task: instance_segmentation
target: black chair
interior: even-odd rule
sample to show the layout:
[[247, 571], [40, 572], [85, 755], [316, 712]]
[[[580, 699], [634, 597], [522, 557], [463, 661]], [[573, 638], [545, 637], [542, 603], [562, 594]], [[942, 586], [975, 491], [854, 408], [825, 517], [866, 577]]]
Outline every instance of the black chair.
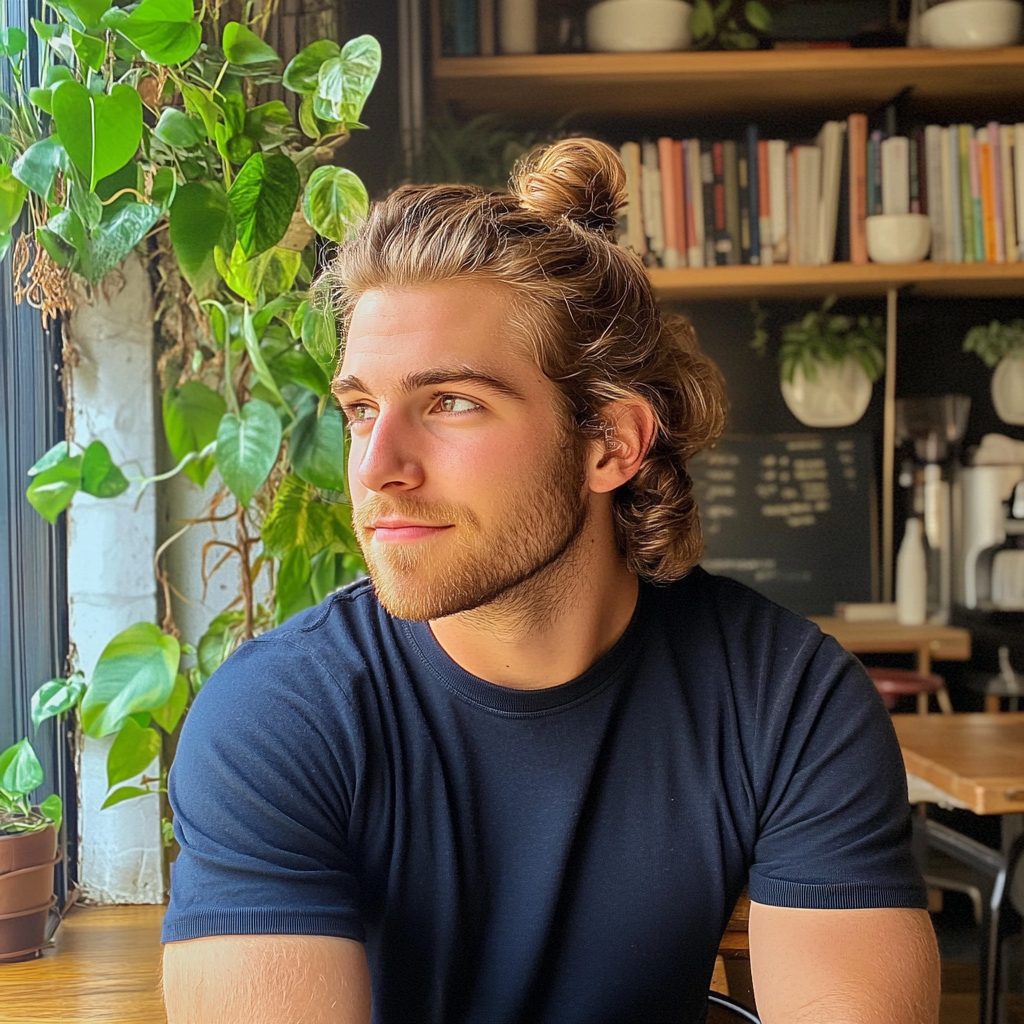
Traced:
[[760, 1024], [759, 1018], [751, 1011], [733, 999], [716, 992], [710, 992], [708, 1000], [708, 1014], [706, 1018], [706, 1024]]
[[1024, 834], [1020, 834], [1014, 842], [1006, 859], [1005, 873], [996, 882], [991, 898], [992, 915], [991, 934], [987, 968], [987, 996], [991, 1009], [990, 1020], [997, 1021], [1001, 1019], [998, 1005], [1001, 993], [1002, 956], [1004, 940], [1018, 928], [1020, 917], [1024, 917]]

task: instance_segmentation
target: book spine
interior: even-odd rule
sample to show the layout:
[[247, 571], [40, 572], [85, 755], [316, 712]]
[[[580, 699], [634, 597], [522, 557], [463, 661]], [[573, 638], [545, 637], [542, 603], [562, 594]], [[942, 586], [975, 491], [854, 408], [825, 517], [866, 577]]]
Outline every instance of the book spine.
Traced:
[[936, 262], [948, 261], [945, 225], [945, 207], [943, 189], [941, 128], [937, 125], [928, 125], [924, 131], [925, 173], [924, 177], [927, 200], [927, 209], [932, 233], [931, 259]]
[[910, 212], [910, 166], [909, 139], [902, 136], [894, 136], [884, 140], [881, 145], [882, 213], [893, 215], [902, 215]]
[[751, 264], [751, 218], [749, 162], [745, 152], [738, 152], [737, 162], [738, 170], [740, 219], [741, 262], [745, 265]]
[[848, 128], [841, 132], [841, 148], [839, 161], [840, 167], [838, 191], [838, 199], [832, 222], [832, 232], [834, 236], [834, 243], [825, 262], [849, 262], [851, 249], [850, 216], [849, 132]]
[[771, 140], [768, 145], [769, 151], [769, 175], [771, 222], [771, 234], [774, 263], [785, 264], [790, 262], [787, 187], [787, 143], [783, 140]]
[[677, 269], [679, 265], [679, 251], [676, 220], [674, 209], [674, 190], [672, 182], [672, 138], [662, 137], [657, 141], [659, 163], [662, 217], [665, 246], [663, 258], [663, 266], [668, 269]]
[[798, 192], [796, 147], [791, 147], [786, 154], [787, 220], [787, 229], [789, 252], [789, 263], [796, 265], [800, 263], [800, 250], [799, 245], [797, 208]]
[[996, 263], [995, 202], [994, 191], [992, 149], [986, 138], [977, 140], [979, 188], [981, 195], [981, 202], [984, 256], [985, 262]]
[[883, 131], [877, 130], [871, 134], [871, 163], [872, 189], [869, 207], [869, 213], [876, 215], [883, 213], [882, 145], [885, 138]]
[[620, 244], [632, 249], [642, 257], [646, 254], [646, 247], [642, 213], [641, 152], [639, 144], [635, 142], [627, 142], [622, 145], [620, 152], [626, 177], [627, 203], [625, 209], [625, 230], [620, 237]]
[[687, 234], [683, 148], [682, 141], [673, 139], [672, 146], [672, 171], [674, 194], [673, 207], [676, 220], [676, 231], [679, 254], [679, 266], [683, 268], [688, 266], [688, 249], [689, 243]]
[[714, 183], [715, 260], [716, 265], [728, 265], [732, 244], [728, 233], [725, 190], [725, 172], [724, 145], [721, 141], [712, 144]]
[[773, 264], [774, 258], [772, 234], [771, 199], [768, 141], [759, 138], [757, 148], [758, 182], [758, 230], [761, 265], [767, 266]]
[[959, 159], [959, 135], [956, 125], [943, 129], [943, 138], [945, 149], [943, 170], [945, 197], [948, 204], [948, 220], [947, 235], [949, 239], [949, 254], [951, 261], [959, 263], [965, 260], [963, 240], [963, 221], [961, 209], [961, 197]]
[[1006, 251], [1003, 208], [1004, 202], [1003, 187], [1001, 125], [995, 121], [988, 123], [988, 140], [991, 151], [992, 169], [993, 209], [995, 244], [995, 261], [1001, 263], [1006, 262]]
[[724, 153], [725, 177], [726, 226], [731, 243], [728, 258], [729, 265], [738, 265], [741, 261], [741, 233], [739, 199], [738, 149], [735, 140], [726, 140], [723, 144]]
[[713, 154], [709, 143], [704, 142], [700, 143], [700, 154], [702, 193], [702, 200], [704, 219], [704, 238], [705, 242], [704, 265], [710, 268], [716, 264], [715, 238], [715, 207]]
[[908, 202], [910, 213], [922, 213], [922, 185], [919, 165], [920, 155], [920, 145], [917, 133], [910, 136], [908, 146], [909, 193]]
[[477, 13], [479, 36], [479, 55], [484, 56], [494, 56], [496, 52], [496, 0], [478, 0]]
[[478, 36], [477, 13], [477, 0], [455, 0], [454, 51], [455, 56], [471, 56], [477, 54]]
[[957, 126], [958, 130], [960, 185], [960, 201], [963, 230], [963, 262], [972, 263], [976, 261], [974, 213], [971, 174], [970, 144], [973, 134], [973, 130], [970, 125], [962, 124]]
[[856, 112], [848, 117], [849, 151], [850, 225], [850, 260], [856, 264], [866, 264], [868, 260], [867, 252], [865, 219], [867, 215], [867, 116]]
[[705, 227], [703, 203], [703, 188], [700, 143], [698, 139], [688, 140], [687, 152], [688, 174], [691, 186], [692, 222], [689, 253], [689, 266], [697, 268], [705, 266]]
[[645, 140], [641, 143], [642, 155], [642, 201], [648, 249], [652, 265], [663, 264], [665, 247], [661, 201], [660, 175], [656, 144]]
[[746, 131], [749, 184], [750, 263], [756, 265], [761, 264], [760, 221], [760, 184], [758, 151], [759, 133], [756, 125], [749, 124]]
[[1018, 254], [1019, 260], [1024, 261], [1024, 123], [1015, 123], [1014, 130], [1013, 157], [1016, 207], [1016, 227], [1018, 243]]
[[1006, 261], [1011, 262], [1019, 261], [1013, 174], [1013, 127], [1003, 124], [1000, 128], [1001, 142], [1001, 174], [1003, 197], [1003, 218]]
[[984, 231], [984, 224], [982, 208], [980, 170], [977, 137], [969, 138], [968, 145], [969, 183], [971, 193], [973, 226], [974, 232], [974, 254], [976, 262], [984, 262], [985, 258]]

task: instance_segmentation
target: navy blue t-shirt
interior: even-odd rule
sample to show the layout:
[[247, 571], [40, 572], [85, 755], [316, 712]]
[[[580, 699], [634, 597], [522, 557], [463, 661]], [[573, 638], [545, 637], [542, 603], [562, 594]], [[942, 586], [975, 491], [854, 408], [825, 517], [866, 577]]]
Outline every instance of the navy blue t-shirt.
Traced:
[[341, 935], [365, 943], [372, 979], [373, 1021], [502, 1024], [607, 1024], [702, 1021], [717, 945], [737, 897], [747, 881], [753, 901], [802, 908], [925, 907], [927, 898], [909, 849], [910, 818], [902, 759], [884, 705], [858, 662], [814, 626], [740, 585], [698, 569], [669, 587], [641, 584], [633, 620], [616, 645], [582, 676], [556, 687], [525, 692], [494, 685], [463, 671], [440, 647], [427, 625], [396, 619], [381, 609], [368, 580], [350, 586], [272, 632], [244, 644], [205, 685], [189, 713], [170, 775], [170, 795], [181, 852], [174, 866], [163, 941], [236, 933]]

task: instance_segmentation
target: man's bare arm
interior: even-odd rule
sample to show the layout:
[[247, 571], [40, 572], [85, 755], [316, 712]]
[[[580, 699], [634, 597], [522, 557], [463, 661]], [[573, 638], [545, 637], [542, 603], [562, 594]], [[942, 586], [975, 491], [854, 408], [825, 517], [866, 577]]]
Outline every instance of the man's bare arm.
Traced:
[[165, 944], [163, 959], [163, 987], [168, 1024], [368, 1024], [370, 1017], [370, 981], [363, 945], [348, 939], [323, 936], [278, 935], [224, 935]]
[[938, 1024], [940, 983], [939, 958], [933, 927], [926, 911], [913, 909], [813, 910], [782, 908], [752, 903], [749, 922], [750, 956], [755, 998], [763, 1024]]

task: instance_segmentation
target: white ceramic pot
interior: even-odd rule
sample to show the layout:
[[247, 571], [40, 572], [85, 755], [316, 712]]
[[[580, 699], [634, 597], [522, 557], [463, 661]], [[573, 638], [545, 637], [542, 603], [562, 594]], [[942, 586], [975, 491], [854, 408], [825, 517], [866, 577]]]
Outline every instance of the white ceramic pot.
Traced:
[[586, 11], [586, 35], [588, 48], [593, 51], [608, 52], [646, 52], [679, 50], [688, 48], [691, 42], [690, 24], [693, 7], [683, 0], [603, 0]]
[[498, 13], [498, 33], [500, 50], [504, 54], [533, 54], [537, 52], [537, 0], [499, 0]]
[[797, 367], [792, 384], [783, 380], [780, 386], [785, 403], [794, 416], [804, 425], [817, 428], [847, 427], [862, 419], [870, 401], [873, 386], [864, 370], [856, 360], [848, 359], [841, 364], [817, 364], [818, 379], [813, 381], [806, 378], [801, 368]]
[[931, 242], [930, 218], [926, 214], [908, 213], [875, 215], [865, 218], [868, 255], [873, 262], [885, 264], [898, 264], [921, 261], [928, 255]]
[[991, 382], [991, 396], [997, 414], [1003, 422], [1015, 425], [1024, 425], [1024, 353], [1016, 353], [1004, 357], [995, 368]]
[[1022, 10], [1018, 0], [948, 0], [930, 8], [922, 14], [920, 21], [921, 40], [924, 45], [939, 48], [987, 48], [1014, 45], [1020, 37]]

